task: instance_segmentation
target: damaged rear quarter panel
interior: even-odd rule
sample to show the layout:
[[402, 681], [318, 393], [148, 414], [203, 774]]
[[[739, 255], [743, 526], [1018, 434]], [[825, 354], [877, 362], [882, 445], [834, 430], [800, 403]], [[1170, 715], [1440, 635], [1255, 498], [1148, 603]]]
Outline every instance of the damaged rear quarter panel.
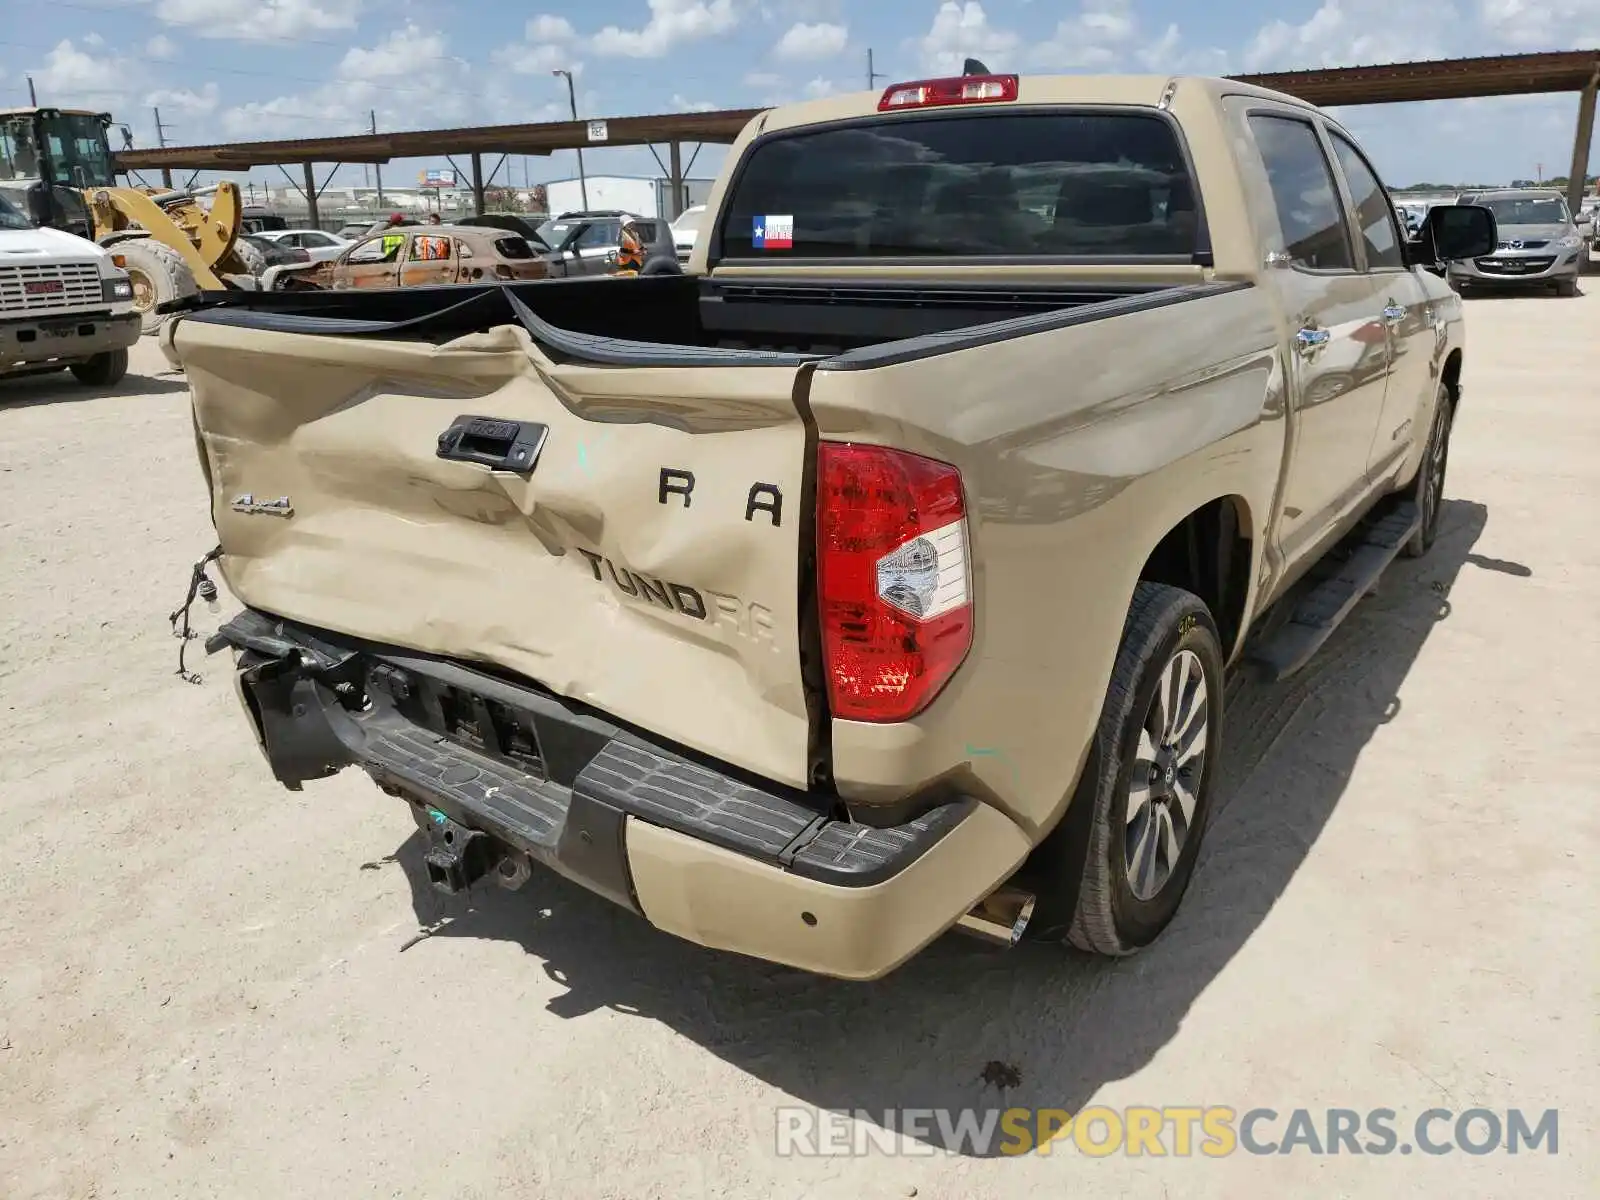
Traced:
[[834, 773], [840, 793], [856, 803], [889, 802], [924, 780], [969, 770], [995, 804], [1038, 835], [1063, 812], [1099, 715], [1138, 572], [1161, 537], [1191, 511], [1220, 496], [1241, 496], [1251, 513], [1268, 513], [1282, 460], [1284, 432], [1274, 311], [1262, 290], [1248, 287], [889, 365], [849, 369], [839, 360], [816, 370], [808, 394], [820, 438], [888, 444], [952, 463], [962, 470], [973, 546], [975, 618], [973, 649], [944, 692], [918, 717], [894, 727], [833, 720], [831, 732]]
[[[651, 732], [774, 779], [805, 786], [809, 738], [798, 641], [798, 568], [805, 433], [793, 401], [794, 367], [617, 370], [551, 363], [520, 330], [506, 327], [441, 345], [286, 334], [183, 320], [173, 339], [193, 389], [197, 421], [216, 489], [213, 511], [225, 554], [220, 567], [237, 597], [255, 608], [372, 641], [499, 665]], [[536, 468], [526, 476], [436, 457], [437, 438], [460, 414], [545, 423], [550, 431]], [[235, 512], [230, 502], [241, 493], [291, 497], [292, 518]]]

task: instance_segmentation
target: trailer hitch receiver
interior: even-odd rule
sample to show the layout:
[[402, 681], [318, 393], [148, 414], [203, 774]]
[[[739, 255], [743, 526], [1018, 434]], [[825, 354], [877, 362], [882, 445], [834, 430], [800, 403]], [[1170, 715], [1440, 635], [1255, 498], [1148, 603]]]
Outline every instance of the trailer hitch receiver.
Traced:
[[448, 895], [459, 894], [494, 869], [502, 853], [501, 849], [489, 835], [460, 825], [438, 809], [428, 808], [423, 815], [428, 844], [424, 859], [428, 880], [434, 889]]

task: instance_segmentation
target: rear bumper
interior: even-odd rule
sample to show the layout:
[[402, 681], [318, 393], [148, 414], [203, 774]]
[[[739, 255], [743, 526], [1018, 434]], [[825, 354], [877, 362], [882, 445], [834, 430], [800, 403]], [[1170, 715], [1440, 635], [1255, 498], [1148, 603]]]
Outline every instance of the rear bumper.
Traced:
[[365, 769], [384, 790], [407, 800], [430, 843], [426, 863], [434, 886], [453, 892], [489, 875], [518, 882], [532, 863], [549, 867], [667, 931], [698, 943], [843, 978], [872, 979], [889, 972], [946, 929], [1017, 869], [1031, 847], [1023, 831], [998, 811], [963, 795], [941, 794], [906, 825], [876, 829], [840, 817], [822, 798], [796, 792], [666, 747], [547, 692], [443, 660], [355, 642], [247, 610], [224, 625], [207, 647], [239, 650], [236, 687], [275, 776], [291, 789], [354, 764]]
[[139, 341], [141, 327], [138, 315], [131, 312], [114, 316], [110, 311], [92, 311], [78, 314], [67, 313], [17, 319], [0, 319], [0, 370], [21, 365], [54, 361], [77, 362], [99, 354], [130, 347]]

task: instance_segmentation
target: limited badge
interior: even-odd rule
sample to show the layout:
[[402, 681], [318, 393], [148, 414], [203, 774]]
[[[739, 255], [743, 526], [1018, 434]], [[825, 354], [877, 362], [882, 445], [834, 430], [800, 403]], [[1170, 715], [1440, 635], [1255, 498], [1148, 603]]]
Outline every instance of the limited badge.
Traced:
[[755, 250], [791, 249], [793, 245], [794, 219], [792, 215], [766, 215], [754, 217], [752, 243]]
[[230, 505], [233, 510], [239, 513], [269, 515], [287, 518], [293, 516], [294, 509], [288, 495], [273, 499], [256, 497], [247, 493], [236, 496]]

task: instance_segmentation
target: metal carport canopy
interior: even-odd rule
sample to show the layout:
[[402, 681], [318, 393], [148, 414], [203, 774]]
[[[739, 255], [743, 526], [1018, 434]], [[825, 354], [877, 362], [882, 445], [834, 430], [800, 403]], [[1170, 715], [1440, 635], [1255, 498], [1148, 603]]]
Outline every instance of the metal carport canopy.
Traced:
[[115, 155], [118, 170], [169, 169], [208, 170], [240, 170], [258, 166], [316, 163], [386, 163], [393, 159], [423, 158], [462, 153], [546, 155], [559, 150], [605, 146], [633, 146], [675, 142], [731, 143], [758, 109], [605, 118], [606, 138], [590, 141], [588, 120], [395, 132], [338, 137], [126, 150]]
[[[391, 160], [471, 153], [476, 158], [484, 153], [539, 155], [600, 145], [629, 146], [682, 142], [731, 143], [758, 108], [604, 119], [605, 138], [590, 140], [590, 120], [399, 132], [341, 137], [132, 150], [115, 154], [117, 170], [172, 169], [227, 171], [270, 165], [329, 163], [385, 163]], [[1398, 103], [1577, 91], [1581, 93], [1568, 187], [1568, 203], [1575, 208], [1584, 189], [1600, 76], [1600, 50], [1569, 51], [1257, 74], [1234, 78], [1287, 93], [1321, 106]], [[482, 180], [475, 175], [474, 186], [478, 210], [482, 209]]]

